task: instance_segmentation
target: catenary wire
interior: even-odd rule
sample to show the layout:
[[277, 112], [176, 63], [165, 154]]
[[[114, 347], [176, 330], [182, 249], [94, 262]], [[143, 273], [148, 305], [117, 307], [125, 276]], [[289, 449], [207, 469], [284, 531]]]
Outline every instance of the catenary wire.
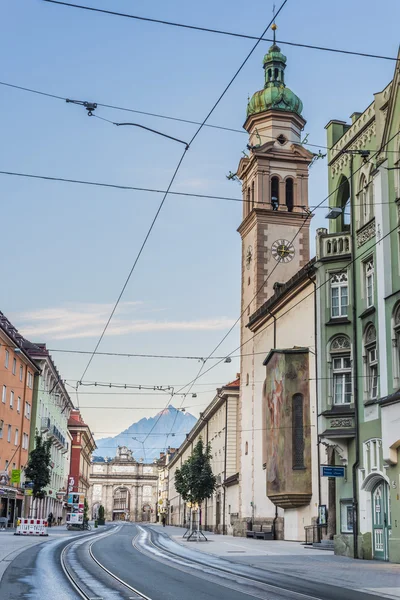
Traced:
[[[102, 187], [130, 191], [140, 191], [152, 193], [165, 194], [167, 190], [162, 190], [154, 188], [144, 188], [136, 186], [121, 185], [101, 182], [65, 178], [33, 174], [11, 171], [0, 170], [0, 175], [6, 175], [24, 178], [28, 178], [65, 183]], [[169, 191], [169, 195], [227, 201], [265, 206], [266, 202], [248, 200], [245, 198], [237, 198], [226, 196], [211, 195], [186, 192]], [[309, 209], [324, 209], [329, 208], [329, 205], [319, 205], [315, 206], [311, 205]], [[375, 205], [390, 204], [394, 204], [388, 200], [387, 202], [376, 202]], [[353, 203], [353, 206], [361, 206], [357, 203]]]
[[[277, 263], [272, 270], [268, 275], [266, 280], [262, 284], [256, 292], [254, 296], [241, 313], [236, 322], [237, 323], [239, 322], [242, 316], [257, 296], [268, 280], [272, 274], [279, 263]], [[363, 168], [367, 162], [371, 161], [378, 153], [377, 151], [374, 155], [372, 155], [366, 160], [362, 162], [359, 168], [354, 171], [353, 176]], [[177, 390], [177, 394], [178, 393], [182, 392], [185, 387], [190, 387], [196, 382], [200, 375], [198, 375], [187, 384], [181, 388]], [[393, 140], [396, 136], [400, 134], [400, 131], [398, 131], [383, 145], [380, 151]], [[387, 234], [376, 241], [372, 248], [380, 241], [397, 229], [398, 229], [398, 225]], [[211, 367], [204, 372], [203, 375], [207, 373], [214, 368], [220, 364], [223, 360], [220, 360]], [[338, 191], [344, 184], [343, 182], [329, 194], [327, 198], [328, 198], [334, 193]], [[296, 233], [294, 237], [291, 241], [291, 244], [300, 232], [306, 221], [304, 222]], [[229, 331], [223, 338], [219, 345], [223, 342], [232, 330], [235, 325], [233, 325]], [[355, 257], [347, 266], [346, 264], [346, 269], [357, 259], [361, 257]], [[242, 344], [232, 352], [232, 353], [242, 348]], [[323, 285], [330, 281], [330, 276], [329, 279], [321, 285]], [[254, 338], [256, 336], [252, 336], [253, 337], [245, 342], [246, 343]], [[325, 198], [320, 204], [326, 200]], [[360, 256], [364, 256], [363, 252]], [[288, 312], [287, 310], [282, 316]], [[368, 253], [370, 250], [368, 248]], [[295, 307], [292, 307], [290, 310]]]
[[[204, 32], [233, 37], [254, 40], [259, 40], [257, 36], [243, 34], [236, 32], [227, 31], [163, 20], [151, 18], [113, 11], [64, 2], [60, 0], [44, 0], [45, 2], [99, 13], [127, 18], [135, 20], [154, 23], [169, 26]], [[378, 55], [364, 52], [352, 51], [343, 49], [331, 48], [326, 47], [281, 40], [276, 40], [276, 43], [315, 50], [352, 55], [369, 58], [396, 61], [396, 58], [383, 55]], [[259, 41], [272, 42], [275, 40], [263, 36]]]

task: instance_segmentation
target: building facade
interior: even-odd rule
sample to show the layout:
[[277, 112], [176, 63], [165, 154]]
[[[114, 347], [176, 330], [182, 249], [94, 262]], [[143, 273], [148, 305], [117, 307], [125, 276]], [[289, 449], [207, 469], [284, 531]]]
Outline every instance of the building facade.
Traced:
[[169, 487], [169, 464], [176, 451], [176, 448], [167, 448], [166, 452], [160, 452], [160, 457], [157, 462], [158, 472], [158, 481], [157, 504], [157, 520], [161, 522], [164, 518], [167, 524], [169, 524], [169, 503], [168, 499]]
[[249, 156], [241, 159], [236, 176], [242, 181], [243, 205], [243, 220], [238, 230], [242, 239], [241, 348], [241, 383], [239, 407], [239, 456], [240, 462], [239, 513], [234, 532], [243, 536], [249, 527], [269, 526], [274, 528], [277, 539], [305, 540], [305, 526], [311, 526], [316, 519], [318, 502], [318, 466], [316, 429], [314, 287], [314, 271], [309, 255], [308, 169], [314, 157], [302, 144], [301, 136], [306, 122], [302, 115], [302, 102], [285, 84], [286, 58], [274, 42], [264, 58], [265, 86], [249, 100], [244, 127], [249, 134]]
[[329, 233], [326, 229], [319, 230], [317, 238], [318, 329], [321, 333], [318, 346], [320, 380], [318, 385], [320, 442], [326, 449], [327, 464], [345, 466], [345, 477], [328, 480], [328, 508], [329, 532], [335, 541], [335, 552], [339, 554], [400, 562], [399, 448], [400, 444], [400, 366], [398, 336], [400, 319], [399, 222], [400, 182], [400, 126], [399, 61], [393, 80], [381, 93], [375, 94], [374, 100], [363, 113], [354, 113], [350, 124], [334, 120], [327, 125], [331, 219]]
[[201, 438], [205, 444], [211, 444], [211, 468], [217, 480], [216, 489], [212, 497], [204, 501], [201, 507], [201, 525], [203, 529], [213, 531], [217, 533], [233, 533], [239, 510], [239, 475], [238, 442], [239, 437], [238, 426], [238, 404], [240, 384], [239, 376], [236, 380], [217, 390], [217, 394], [214, 399], [200, 416], [199, 420], [187, 436], [186, 440], [174, 454], [168, 465], [168, 483], [169, 525], [185, 526], [189, 524], [189, 508], [175, 489], [175, 473], [190, 456], [196, 443]]
[[[0, 516], [8, 518], [9, 524], [13, 524], [17, 516], [22, 516], [24, 509], [23, 471], [28, 461], [28, 454], [31, 438], [31, 424], [34, 399], [34, 383], [39, 373], [39, 368], [24, 348], [24, 339], [6, 317], [0, 312], [0, 391], [1, 395], [0, 414]], [[12, 470], [21, 472], [17, 481], [11, 482]]]
[[72, 440], [71, 449], [70, 468], [68, 480], [68, 493], [76, 493], [83, 494], [88, 500], [90, 483], [89, 478], [91, 467], [91, 462], [92, 452], [97, 448], [91, 431], [89, 427], [84, 421], [79, 410], [72, 410], [68, 422], [68, 429]]
[[92, 463], [90, 470], [90, 488], [88, 496], [89, 510], [93, 518], [97, 517], [100, 504], [105, 508], [105, 520], [110, 521], [119, 520], [141, 522], [156, 522], [157, 508], [158, 468], [157, 463], [149, 464], [138, 462], [132, 457], [132, 451], [125, 447], [118, 447], [117, 456], [113, 460]]
[[35, 503], [34, 512], [30, 511], [33, 516], [45, 518], [51, 513], [55, 519], [66, 517], [66, 500], [69, 471], [69, 455], [71, 451], [70, 437], [68, 433], [68, 420], [73, 409], [73, 405], [51, 356], [47, 350], [45, 344], [33, 344], [25, 342], [26, 351], [40, 368], [40, 374], [35, 378], [34, 391], [34, 398], [31, 418], [30, 451], [35, 448], [35, 432], [40, 433], [44, 439], [50, 439], [52, 443], [51, 448], [51, 480], [49, 486], [45, 489], [46, 497], [42, 500]]

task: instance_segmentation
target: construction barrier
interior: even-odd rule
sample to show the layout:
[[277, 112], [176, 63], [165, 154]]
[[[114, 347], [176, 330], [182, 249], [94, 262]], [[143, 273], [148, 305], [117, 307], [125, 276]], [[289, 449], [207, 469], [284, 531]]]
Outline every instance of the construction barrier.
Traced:
[[17, 527], [16, 531], [14, 535], [25, 535], [44, 536], [48, 536], [48, 525], [46, 519], [20, 518], [19, 518], [17, 522]]

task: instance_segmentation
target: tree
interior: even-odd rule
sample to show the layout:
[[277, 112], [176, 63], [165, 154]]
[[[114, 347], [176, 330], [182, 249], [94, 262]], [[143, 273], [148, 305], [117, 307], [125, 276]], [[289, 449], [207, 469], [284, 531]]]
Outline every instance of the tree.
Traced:
[[98, 524], [100, 525], [104, 525], [105, 523], [104, 516], [105, 512], [104, 507], [103, 505], [100, 505], [98, 511]]
[[89, 506], [86, 497], [84, 499], [84, 505], [83, 518], [84, 522], [88, 521], [89, 519]]
[[216, 478], [212, 471], [211, 464], [211, 444], [205, 446], [202, 439], [200, 438], [193, 450], [192, 454], [187, 461], [183, 464], [181, 468], [176, 470], [175, 477], [175, 489], [182, 497], [184, 501], [199, 505], [207, 498], [211, 498], [216, 486]]
[[48, 486], [51, 480], [50, 464], [51, 458], [51, 440], [44, 440], [42, 436], [36, 433], [35, 440], [35, 447], [30, 454], [28, 463], [25, 469], [25, 475], [27, 479], [33, 483], [32, 493], [33, 499], [43, 499], [46, 495], [45, 488]]

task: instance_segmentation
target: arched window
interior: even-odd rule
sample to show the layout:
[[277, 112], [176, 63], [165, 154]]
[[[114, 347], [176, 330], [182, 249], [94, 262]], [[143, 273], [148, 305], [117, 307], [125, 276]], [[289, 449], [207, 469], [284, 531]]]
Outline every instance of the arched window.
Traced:
[[376, 330], [373, 324], [371, 322], [366, 328], [364, 334], [364, 353], [365, 375], [365, 386], [364, 386], [366, 398], [370, 400], [376, 399], [378, 395], [378, 364], [377, 345]]
[[332, 370], [332, 390], [333, 404], [338, 405], [349, 404], [352, 400], [352, 377], [351, 354], [351, 347], [349, 338], [344, 335], [337, 335], [332, 341], [330, 345], [330, 362]]
[[250, 186], [248, 186], [246, 196], [246, 208], [245, 206], [246, 214], [247, 214], [250, 212], [251, 208], [251, 197]]
[[246, 385], [249, 385], [249, 375], [247, 372], [246, 377]]
[[336, 232], [350, 231], [351, 220], [350, 201], [350, 189], [349, 182], [347, 178], [343, 176], [340, 181], [338, 188], [338, 193], [336, 201], [335, 206], [340, 207], [342, 211], [341, 217], [337, 219], [337, 225]]
[[367, 196], [367, 185], [366, 178], [363, 173], [360, 178], [359, 185], [359, 189], [357, 197], [358, 202], [359, 226], [361, 226], [367, 222], [369, 214]]
[[275, 68], [274, 71], [274, 79], [277, 81], [279, 77], [279, 72], [278, 68]]
[[271, 201], [272, 209], [277, 212], [279, 205], [279, 178], [275, 176], [271, 178]]
[[302, 394], [295, 394], [292, 399], [292, 466], [293, 470], [305, 468], [304, 461], [304, 427], [303, 422], [304, 402]]
[[293, 179], [289, 177], [286, 181], [286, 207], [287, 205], [288, 212], [292, 212], [294, 203], [293, 188], [294, 184], [293, 183]]
[[272, 70], [270, 69], [268, 69], [268, 81], [271, 81], [272, 75]]
[[248, 455], [248, 443], [246, 440], [245, 445], [245, 455]]
[[392, 340], [393, 362], [393, 369], [394, 387], [398, 387], [398, 381], [400, 377], [400, 302], [395, 307], [392, 318]]

